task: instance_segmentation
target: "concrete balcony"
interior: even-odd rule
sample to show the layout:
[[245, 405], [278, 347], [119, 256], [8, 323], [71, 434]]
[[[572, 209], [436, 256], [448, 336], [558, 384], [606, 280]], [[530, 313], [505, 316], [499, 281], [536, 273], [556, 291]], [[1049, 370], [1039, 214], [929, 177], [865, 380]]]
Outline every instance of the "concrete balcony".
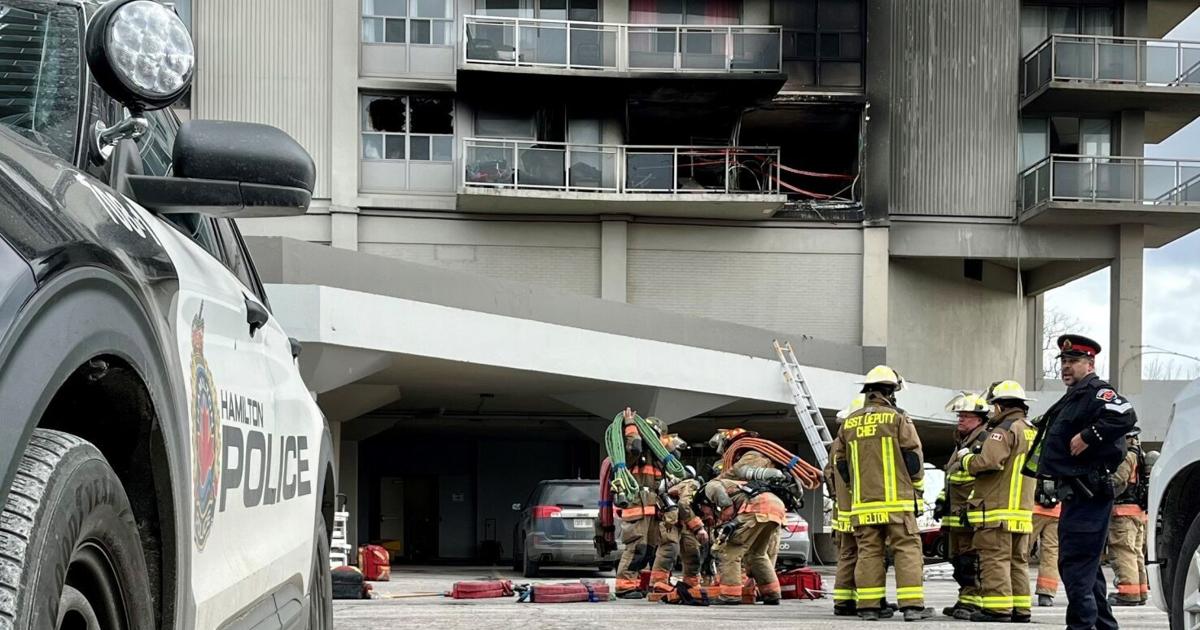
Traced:
[[481, 212], [548, 214], [598, 214], [613, 213], [643, 215], [741, 219], [759, 219], [773, 215], [787, 199], [780, 191], [778, 176], [779, 148], [732, 147], [594, 145], [502, 139], [464, 139], [463, 177], [458, 197], [459, 210]]
[[464, 89], [491, 89], [502, 84], [507, 91], [534, 81], [544, 90], [550, 81], [559, 87], [610, 92], [615, 89], [637, 93], [666, 81], [677, 82], [680, 92], [740, 91], [741, 97], [770, 98], [787, 79], [782, 70], [782, 29], [778, 26], [652, 25], [472, 16], [465, 16], [460, 37], [458, 78]]
[[1065, 155], [1055, 154], [1021, 172], [1018, 190], [1019, 222], [1029, 224], [1056, 225], [1114, 225], [1124, 223], [1141, 223], [1173, 229], [1200, 227], [1200, 160], [1178, 160], [1132, 157]]
[[1080, 35], [1053, 35], [1022, 59], [1020, 83], [1022, 113], [1053, 113], [1065, 111], [1082, 114], [1113, 114], [1125, 110], [1143, 110], [1147, 112], [1147, 142], [1158, 142], [1200, 115], [1200, 42], [1173, 41], [1138, 38]]

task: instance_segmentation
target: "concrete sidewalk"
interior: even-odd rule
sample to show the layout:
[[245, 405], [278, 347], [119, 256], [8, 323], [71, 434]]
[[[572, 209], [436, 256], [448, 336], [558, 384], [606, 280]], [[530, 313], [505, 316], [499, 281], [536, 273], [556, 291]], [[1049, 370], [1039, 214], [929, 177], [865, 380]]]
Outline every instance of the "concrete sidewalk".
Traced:
[[[613, 577], [609, 574], [583, 571], [553, 571], [536, 580], [525, 579], [509, 569], [493, 567], [430, 567], [394, 566], [391, 581], [371, 583], [380, 599], [334, 602], [335, 627], [341, 630], [385, 630], [402, 626], [453, 629], [506, 628], [511, 630], [533, 628], [628, 628], [631, 618], [650, 626], [669, 627], [683, 623], [714, 624], [752, 624], [767, 627], [795, 627], [801, 623], [810, 628], [853, 628], [862, 624], [855, 618], [833, 618], [830, 600], [801, 601], [787, 600], [779, 607], [753, 606], [699, 608], [621, 600], [597, 604], [517, 604], [515, 598], [483, 600], [453, 600], [442, 596], [408, 597], [404, 595], [447, 592], [455, 580], [508, 579], [515, 583], [576, 581], [580, 578]], [[1151, 606], [1117, 610], [1120, 626], [1133, 630], [1166, 630], [1169, 626], [1166, 614]], [[927, 567], [926, 592], [928, 605], [940, 608], [954, 601], [956, 586], [941, 565]], [[1034, 625], [1063, 626], [1065, 595], [1059, 594], [1057, 608], [1034, 608]], [[968, 625], [939, 616], [921, 624], [921, 628], [964, 628]], [[881, 623], [901, 623], [899, 617]]]

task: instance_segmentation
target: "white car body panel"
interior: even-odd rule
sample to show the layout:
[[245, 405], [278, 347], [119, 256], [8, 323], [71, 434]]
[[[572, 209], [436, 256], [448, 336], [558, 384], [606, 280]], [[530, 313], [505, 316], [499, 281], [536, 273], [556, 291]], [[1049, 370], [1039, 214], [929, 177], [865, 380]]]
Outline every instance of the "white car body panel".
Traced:
[[1156, 554], [1157, 524], [1163, 511], [1171, 508], [1162, 504], [1164, 494], [1171, 481], [1183, 470], [1193, 463], [1200, 462], [1200, 379], [1187, 385], [1176, 399], [1173, 408], [1173, 419], [1165, 437], [1160, 456], [1152, 468], [1149, 493], [1149, 525], [1147, 533], [1147, 557], [1152, 564], [1148, 565], [1151, 584], [1151, 597], [1155, 605], [1164, 611], [1168, 609], [1165, 595], [1157, 585], [1163, 584], [1161, 572], [1162, 567]]

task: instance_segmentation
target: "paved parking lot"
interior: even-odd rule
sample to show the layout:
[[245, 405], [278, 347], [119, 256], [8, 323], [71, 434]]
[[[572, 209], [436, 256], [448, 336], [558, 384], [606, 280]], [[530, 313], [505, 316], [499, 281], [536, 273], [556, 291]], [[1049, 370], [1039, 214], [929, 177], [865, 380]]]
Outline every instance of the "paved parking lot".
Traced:
[[[530, 581], [507, 569], [483, 567], [395, 567], [391, 582], [373, 584], [381, 599], [335, 602], [335, 627], [341, 630], [369, 630], [411, 627], [458, 629], [499, 628], [517, 629], [540, 628], [628, 628], [631, 620], [664, 628], [695, 622], [711, 628], [713, 624], [752, 624], [761, 627], [796, 627], [799, 622], [810, 628], [851, 628], [861, 624], [856, 619], [832, 617], [830, 600], [802, 601], [787, 600], [779, 607], [752, 606], [696, 608], [624, 600], [595, 604], [518, 604], [514, 599], [473, 600], [459, 601], [439, 596], [410, 596], [416, 594], [446, 592], [454, 581], [497, 577], [518, 583]], [[1121, 628], [1165, 630], [1169, 627], [1166, 615], [1152, 606], [1117, 610]], [[928, 605], [940, 608], [954, 601], [955, 586], [942, 566], [928, 567], [926, 586]], [[1063, 627], [1065, 596], [1060, 593], [1058, 608], [1033, 610], [1036, 625]], [[536, 581], [572, 581], [582, 577], [596, 577], [602, 574], [560, 570]], [[920, 625], [926, 628], [964, 628], [966, 624], [939, 616]], [[903, 623], [897, 618], [879, 623]]]

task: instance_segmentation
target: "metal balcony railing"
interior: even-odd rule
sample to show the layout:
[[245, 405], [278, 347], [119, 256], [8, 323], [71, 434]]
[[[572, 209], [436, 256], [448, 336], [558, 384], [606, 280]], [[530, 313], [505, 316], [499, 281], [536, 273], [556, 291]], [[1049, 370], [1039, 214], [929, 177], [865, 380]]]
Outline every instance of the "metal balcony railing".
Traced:
[[1091, 82], [1102, 84], [1125, 84], [1162, 87], [1200, 86], [1200, 42], [1160, 40], [1140, 38], [1084, 35], [1056, 35], [1051, 36], [1022, 59], [1021, 98], [1026, 97], [1051, 81], [1060, 80]]
[[1029, 167], [1020, 174], [1019, 197], [1022, 210], [1027, 210], [1048, 202], [1071, 202], [1130, 203], [1150, 206], [1200, 204], [1200, 160], [1181, 160], [1132, 157], [1067, 155], [1054, 154]]
[[484, 64], [519, 67], [646, 72], [777, 73], [782, 70], [782, 29], [778, 26], [740, 26], [649, 25], [496, 17], [469, 15], [464, 18], [461, 59], [464, 64]]
[[733, 193], [742, 194], [779, 194], [779, 148], [769, 147], [635, 146], [546, 142], [527, 140], [466, 138], [463, 147], [463, 189], [487, 188], [581, 192], [699, 194]]

